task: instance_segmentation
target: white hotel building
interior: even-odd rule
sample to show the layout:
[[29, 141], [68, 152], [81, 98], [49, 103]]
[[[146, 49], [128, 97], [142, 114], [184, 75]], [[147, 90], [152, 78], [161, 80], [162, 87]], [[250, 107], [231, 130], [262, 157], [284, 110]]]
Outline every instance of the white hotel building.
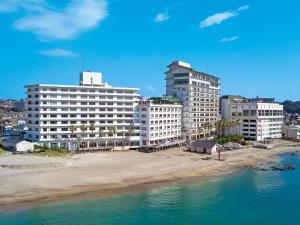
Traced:
[[157, 98], [151, 98], [146, 100], [142, 100], [138, 106], [141, 128], [142, 143], [141, 143], [144, 148], [155, 150], [157, 148], [177, 146], [183, 144], [181, 129], [182, 106], [180, 102], [176, 99], [168, 97], [161, 97]]
[[274, 139], [282, 137], [283, 115], [283, 106], [277, 103], [275, 103], [273, 99], [247, 99], [240, 96], [224, 96], [221, 100], [221, 110], [223, 118], [227, 120], [236, 119], [240, 120], [240, 127], [232, 129], [229, 132], [232, 134], [238, 134], [243, 135], [246, 139], [262, 141], [269, 138], [273, 138]]
[[[28, 131], [25, 138], [33, 142], [41, 143], [50, 147], [64, 147], [77, 149], [77, 142], [83, 148], [97, 147], [102, 146], [111, 145], [112, 134], [110, 133], [112, 128], [116, 129], [114, 136], [116, 146], [128, 145], [131, 140], [130, 146], [137, 147], [140, 145], [140, 126], [136, 109], [140, 99], [139, 88], [114, 87], [102, 82], [102, 73], [84, 72], [80, 76], [80, 86], [66, 85], [49, 85], [39, 84], [26, 86], [27, 90], [26, 108]], [[89, 129], [91, 124], [95, 124], [95, 129]], [[76, 128], [72, 133], [70, 127]], [[83, 124], [86, 129], [81, 129]], [[101, 138], [101, 142], [97, 141]]]
[[176, 61], [167, 67], [170, 69], [166, 72], [166, 95], [175, 97], [181, 101], [183, 105], [182, 120], [182, 130], [188, 139], [204, 137], [205, 134], [199, 134], [199, 128], [205, 123], [209, 123], [214, 124], [219, 118], [219, 109], [220, 87], [220, 81], [217, 77], [193, 70], [190, 64], [178, 61]]

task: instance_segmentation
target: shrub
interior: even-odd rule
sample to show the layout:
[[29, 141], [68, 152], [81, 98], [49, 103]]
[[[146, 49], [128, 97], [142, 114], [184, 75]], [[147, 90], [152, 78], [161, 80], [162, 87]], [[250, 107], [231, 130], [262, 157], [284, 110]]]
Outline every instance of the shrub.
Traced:
[[243, 141], [242, 140], [240, 144], [244, 146], [248, 146], [249, 144], [249, 142], [248, 142], [244, 140]]
[[242, 144], [242, 142], [246, 142], [244, 141], [244, 137], [240, 135], [234, 135], [230, 136], [227, 136], [214, 139], [216, 140], [214, 141], [220, 144], [225, 144], [229, 142], [232, 142]]

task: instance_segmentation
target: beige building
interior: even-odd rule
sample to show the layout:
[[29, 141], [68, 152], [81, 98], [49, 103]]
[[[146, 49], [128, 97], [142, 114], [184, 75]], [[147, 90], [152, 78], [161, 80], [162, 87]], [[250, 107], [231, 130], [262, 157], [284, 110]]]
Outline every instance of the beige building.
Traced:
[[240, 126], [233, 129], [229, 130], [229, 134], [238, 134], [243, 135], [246, 139], [262, 141], [269, 138], [273, 138], [274, 139], [282, 137], [283, 115], [283, 106], [279, 104], [274, 102], [274, 99], [259, 98], [255, 99], [250, 99], [244, 98], [240, 96], [223, 96], [221, 99], [221, 109], [222, 117], [227, 120], [235, 119], [240, 121]]
[[174, 61], [168, 67], [169, 69], [166, 73], [166, 95], [175, 97], [181, 101], [183, 106], [182, 117], [182, 131], [189, 139], [194, 138], [200, 138], [209, 135], [203, 133], [199, 135], [199, 128], [205, 123], [209, 123], [214, 124], [219, 118], [219, 109], [220, 87], [220, 78], [192, 69], [190, 64], [178, 61]]
[[283, 137], [287, 138], [292, 139], [300, 140], [300, 126], [296, 125], [293, 125], [289, 126], [285, 125], [284, 127], [283, 125]]

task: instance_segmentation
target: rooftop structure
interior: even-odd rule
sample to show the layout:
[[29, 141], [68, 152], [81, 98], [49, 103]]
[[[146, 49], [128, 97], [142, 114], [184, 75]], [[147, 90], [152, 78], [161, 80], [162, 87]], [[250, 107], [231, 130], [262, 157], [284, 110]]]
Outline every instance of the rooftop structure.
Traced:
[[102, 73], [94, 72], [82, 72], [80, 75], [80, 85], [85, 86], [101, 86], [103, 85], [102, 80]]

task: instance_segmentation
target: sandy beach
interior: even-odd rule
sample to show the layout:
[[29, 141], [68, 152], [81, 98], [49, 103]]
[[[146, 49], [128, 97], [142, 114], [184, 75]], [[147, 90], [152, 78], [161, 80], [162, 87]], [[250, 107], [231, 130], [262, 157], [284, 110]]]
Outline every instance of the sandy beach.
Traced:
[[281, 141], [276, 143], [276, 148], [268, 150], [251, 147], [239, 150], [222, 153], [222, 158], [227, 159], [223, 161], [214, 160], [218, 156], [212, 156], [213, 160], [202, 160], [208, 156], [199, 154], [187, 152], [182, 149], [176, 149], [148, 154], [134, 151], [128, 152], [110, 152], [87, 154], [83, 154], [57, 158], [53, 157], [43, 157], [28, 155], [0, 155], [0, 211], [12, 209], [52, 201], [62, 200], [70, 198], [79, 198], [102, 195], [117, 194], [128, 191], [137, 191], [142, 189], [147, 186], [161, 185], [166, 182], [175, 182], [194, 177], [204, 178], [226, 174], [230, 173], [240, 168], [261, 166], [262, 163], [273, 162], [277, 160], [277, 155], [286, 152], [292, 152], [300, 150], [300, 145], [293, 142]]

